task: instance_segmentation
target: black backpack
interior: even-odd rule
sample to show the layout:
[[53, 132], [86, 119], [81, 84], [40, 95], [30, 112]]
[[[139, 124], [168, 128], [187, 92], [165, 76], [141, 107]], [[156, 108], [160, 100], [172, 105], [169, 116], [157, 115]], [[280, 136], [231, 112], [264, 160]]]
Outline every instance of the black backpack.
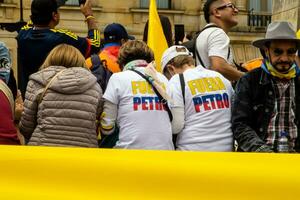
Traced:
[[103, 91], [103, 94], [106, 89], [108, 82], [110, 78], [113, 73], [107, 68], [106, 60], [101, 60], [98, 54], [92, 54], [91, 56], [91, 60], [92, 64], [91, 71], [97, 79], [98, 84], [99, 84]]

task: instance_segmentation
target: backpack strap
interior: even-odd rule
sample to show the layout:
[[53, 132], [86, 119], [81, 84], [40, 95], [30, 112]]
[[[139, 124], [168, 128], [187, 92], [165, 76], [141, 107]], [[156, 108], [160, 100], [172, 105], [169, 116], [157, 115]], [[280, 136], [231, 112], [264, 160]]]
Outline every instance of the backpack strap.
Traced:
[[100, 55], [94, 54], [92, 54], [91, 57], [92, 66], [98, 65], [101, 64], [101, 60], [99, 56]]
[[43, 98], [45, 95], [45, 94], [50, 86], [51, 86], [52, 82], [61, 74], [68, 69], [64, 69], [60, 71], [55, 74], [47, 84], [45, 88], [38, 101], [38, 105], [39, 104], [42, 102]]
[[97, 79], [98, 84], [99, 84], [102, 89], [103, 93], [105, 92], [108, 82], [112, 74], [112, 72], [108, 69], [107, 65], [107, 61], [106, 60], [102, 60], [98, 54], [92, 54], [91, 56], [92, 66], [91, 70], [94, 75]]
[[182, 94], [184, 104], [185, 106], [185, 84], [184, 75], [183, 74], [179, 74], [181, 88]]
[[[212, 27], [217, 28], [221, 28], [216, 25], [212, 24], [213, 25], [209, 25], [205, 27], [200, 31], [196, 37], [197, 37], [195, 42], [196, 42], [195, 46], [195, 50], [196, 56], [203, 67], [205, 67], [205, 66], [197, 49], [197, 39], [203, 31], [209, 28], [214, 28]], [[228, 57], [229, 57], [230, 51], [229, 49]]]
[[13, 96], [13, 95], [10, 89], [6, 84], [4, 81], [0, 80], [0, 89], [4, 94], [9, 101], [12, 113], [13, 119], [14, 117], [14, 116], [15, 110], [14, 112], [15, 106]]
[[169, 116], [170, 121], [172, 122], [173, 118], [173, 116], [169, 107], [167, 103], [167, 100], [162, 97], [162, 96], [154, 86], [151, 81], [150, 81], [148, 77], [147, 77], [142, 73], [134, 69], [128, 69], [136, 73], [146, 80], [152, 87], [154, 91], [158, 97], [161, 103], [165, 105], [164, 106]]

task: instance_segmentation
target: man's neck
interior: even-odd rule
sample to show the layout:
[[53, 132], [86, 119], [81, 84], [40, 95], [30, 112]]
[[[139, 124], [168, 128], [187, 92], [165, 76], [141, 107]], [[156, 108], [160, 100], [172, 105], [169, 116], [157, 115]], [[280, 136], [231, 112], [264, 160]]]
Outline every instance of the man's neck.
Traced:
[[50, 27], [48, 26], [34, 25], [33, 28], [35, 30], [39, 30], [50, 29]]
[[210, 22], [210, 23], [214, 24], [221, 28], [227, 35], [228, 31], [229, 33], [230, 27], [227, 27], [223, 22], [218, 20], [215, 20]]

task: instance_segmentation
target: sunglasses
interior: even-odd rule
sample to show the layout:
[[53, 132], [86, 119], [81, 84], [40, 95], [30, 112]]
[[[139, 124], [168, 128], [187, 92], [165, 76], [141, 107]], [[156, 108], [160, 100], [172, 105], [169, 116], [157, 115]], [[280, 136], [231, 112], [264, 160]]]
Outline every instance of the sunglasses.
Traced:
[[[276, 48], [272, 50], [275, 56], [279, 56], [283, 54], [285, 51], [279, 48]], [[287, 55], [292, 56], [290, 55], [295, 55], [297, 51], [297, 49], [295, 48], [291, 48], [286, 51], [287, 53]]]
[[234, 5], [236, 4], [231, 3], [227, 3], [229, 4], [226, 4], [222, 6], [215, 8], [219, 10], [227, 8], [232, 8], [233, 10], [237, 9], [238, 11], [238, 8]]

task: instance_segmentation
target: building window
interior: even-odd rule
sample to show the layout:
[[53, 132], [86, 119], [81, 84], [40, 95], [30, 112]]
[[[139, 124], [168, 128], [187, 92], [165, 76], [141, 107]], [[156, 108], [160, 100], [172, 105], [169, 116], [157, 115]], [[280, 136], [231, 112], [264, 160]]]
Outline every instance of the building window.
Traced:
[[[159, 9], [171, 9], [171, 0], [156, 0], [158, 10]], [[143, 8], [149, 8], [149, 0], [140, 0], [140, 7]]]
[[249, 0], [248, 8], [248, 26], [263, 27], [269, 26], [267, 25], [271, 23], [272, 4], [272, 0], [263, 0], [265, 1], [257, 0]]
[[249, 10], [253, 10], [253, 12], [262, 12], [271, 13], [272, 11], [272, 0], [249, 0]]

